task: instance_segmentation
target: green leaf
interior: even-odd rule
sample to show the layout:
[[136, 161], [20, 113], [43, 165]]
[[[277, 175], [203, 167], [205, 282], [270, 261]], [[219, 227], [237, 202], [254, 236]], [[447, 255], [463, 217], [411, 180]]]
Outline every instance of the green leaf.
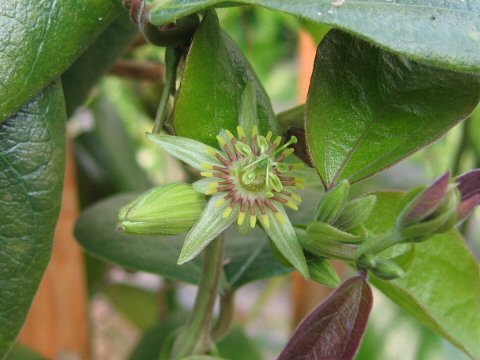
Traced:
[[2, 97], [0, 101], [0, 123], [16, 112], [23, 105], [68, 68], [73, 62], [87, 47], [122, 11], [121, 1], [107, 0], [49, 1], [34, 0], [3, 1], [0, 11], [0, 62], [0, 82], [2, 89]]
[[60, 208], [65, 162], [65, 126], [66, 116], [61, 85], [57, 82], [43, 91], [15, 115], [0, 125], [0, 217], [0, 359], [5, 354], [21, 328], [50, 257], [54, 230]]
[[[383, 281], [374, 277], [370, 279], [379, 289], [428, 328], [442, 335], [462, 350], [474, 358], [480, 358], [480, 344], [477, 337], [480, 332], [480, 276], [477, 262], [467, 247], [464, 241], [457, 231], [452, 230], [447, 233], [435, 236], [425, 242], [417, 244], [415, 260], [404, 277], [393, 281]], [[394, 225], [397, 217], [402, 208], [403, 198], [403, 193], [389, 193], [376, 193], [377, 203], [366, 225], [373, 232], [381, 233]]]
[[265, 133], [269, 129], [278, 132], [275, 117], [268, 97], [252, 68], [235, 43], [221, 30], [215, 12], [209, 12], [204, 18], [193, 40], [186, 63], [185, 70], [179, 91], [174, 114], [174, 126], [177, 135], [196, 139], [209, 145], [216, 146], [216, 137], [222, 129], [236, 130], [239, 118], [239, 111], [242, 101], [242, 93], [249, 82], [256, 92], [257, 114], [261, 132]]
[[4, 360], [46, 360], [44, 357], [25, 346], [18, 343], [14, 343], [11, 348]]
[[[151, 19], [154, 24], [165, 24], [186, 15], [215, 6], [219, 7], [234, 4], [249, 4], [262, 6], [273, 10], [285, 12], [308, 20], [341, 28], [358, 35], [389, 50], [423, 62], [464, 71], [480, 71], [480, 53], [478, 49], [480, 42], [480, 5], [475, 1], [417, 0], [413, 2], [404, 0], [390, 1], [363, 0], [355, 1], [308, 0], [239, 0], [235, 1], [217, 0], [156, 0], [152, 10]], [[335, 7], [334, 3], [343, 3]]]
[[[94, 205], [83, 212], [78, 221], [75, 230], [76, 238], [88, 252], [109, 262], [131, 269], [149, 272], [160, 275], [173, 280], [197, 284], [201, 270], [201, 256], [182, 265], [177, 265], [177, 260], [184, 242], [183, 237], [155, 237], [136, 235], [131, 235], [115, 231], [119, 209], [137, 196], [133, 194], [121, 194], [109, 198]], [[224, 268], [229, 286], [237, 288], [249, 282], [260, 279], [285, 274], [292, 271], [277, 262], [270, 248], [265, 234], [260, 229], [253, 229], [248, 237], [240, 234], [231, 226], [226, 232], [225, 268]]]
[[320, 175], [328, 187], [344, 178], [354, 182], [369, 176], [393, 164], [437, 139], [457, 123], [471, 113], [479, 101], [480, 79], [477, 75], [465, 74], [418, 64], [386, 52], [346, 33], [334, 29], [327, 35], [318, 49], [306, 107], [306, 129], [308, 143], [313, 160]]
[[139, 33], [138, 29], [132, 22], [127, 13], [124, 13], [113, 22], [90, 46], [72, 65], [62, 76], [62, 83], [66, 100], [67, 114], [72, 115], [75, 109], [84, 103], [88, 96], [91, 89], [105, 72], [107, 72], [114, 63], [128, 48]]

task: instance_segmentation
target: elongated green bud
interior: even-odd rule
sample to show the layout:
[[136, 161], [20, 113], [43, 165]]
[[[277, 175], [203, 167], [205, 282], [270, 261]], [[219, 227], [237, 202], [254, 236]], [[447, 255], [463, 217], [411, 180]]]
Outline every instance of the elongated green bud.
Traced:
[[122, 208], [119, 213], [119, 222], [117, 230], [129, 233], [148, 235], [175, 235], [187, 232], [199, 218], [205, 206], [205, 200], [203, 195], [195, 191], [192, 186], [184, 183], [174, 183], [168, 185], [158, 186], [144, 193], [127, 205]]
[[338, 228], [347, 231], [354, 228], [359, 226], [365, 222], [370, 215], [376, 203], [376, 195], [367, 195], [350, 201], [346, 204], [344, 209], [338, 217], [334, 224]]
[[340, 230], [333, 226], [326, 223], [316, 222], [315, 221], [308, 224], [307, 228], [307, 232], [311, 238], [318, 242], [327, 241], [335, 241], [345, 243], [357, 243], [361, 240], [360, 236], [354, 235], [350, 233]]
[[404, 274], [404, 270], [396, 263], [394, 261], [381, 259], [377, 259], [375, 267], [370, 269], [374, 274], [382, 279], [387, 280], [391, 280], [402, 277]]
[[330, 240], [320, 237], [313, 233], [311, 234], [304, 230], [296, 228], [296, 231], [299, 242], [304, 249], [314, 255], [329, 258], [334, 258], [352, 262], [355, 258], [355, 253], [358, 247], [356, 244], [344, 243], [338, 241]]
[[332, 223], [338, 218], [345, 206], [348, 197], [350, 185], [346, 179], [338, 184], [335, 188], [323, 194], [317, 207], [316, 212], [315, 219], [320, 222], [327, 223]]
[[308, 263], [308, 268], [310, 273], [311, 279], [317, 282], [326, 286], [334, 288], [340, 285], [341, 281], [336, 271], [328, 260], [323, 258], [312, 258]]

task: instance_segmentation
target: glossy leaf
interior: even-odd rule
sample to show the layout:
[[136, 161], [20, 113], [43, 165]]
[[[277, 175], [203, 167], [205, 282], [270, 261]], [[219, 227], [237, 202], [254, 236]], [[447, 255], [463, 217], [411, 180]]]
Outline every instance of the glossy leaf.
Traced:
[[[133, 199], [135, 195], [122, 194], [104, 200], [87, 209], [80, 217], [76, 225], [75, 234], [78, 241], [88, 252], [109, 262], [131, 269], [150, 272], [173, 280], [196, 284], [200, 276], [202, 258], [198, 257], [180, 266], [177, 262], [184, 240], [183, 236], [155, 237], [125, 234], [115, 231], [119, 209]], [[248, 282], [260, 279], [284, 274], [292, 271], [278, 263], [270, 249], [266, 236], [260, 229], [255, 229], [247, 236], [241, 235], [231, 226], [226, 235], [225, 264], [225, 273], [230, 286], [237, 288]]]
[[122, 11], [121, 1], [103, 0], [56, 1], [28, 0], [18, 0], [16, 1], [3, 1], [0, 7], [0, 71], [0, 82], [2, 90], [2, 96], [0, 100], [0, 123], [17, 111], [24, 104], [67, 69], [74, 61], [95, 39]]
[[277, 360], [304, 360], [311, 359], [322, 360], [348, 360], [354, 358], [364, 334], [373, 301], [372, 293], [368, 284], [360, 277], [355, 277], [346, 281], [325, 300], [322, 304], [306, 317], [296, 330], [291, 339]]
[[216, 137], [223, 128], [235, 131], [239, 121], [239, 112], [245, 87], [249, 84], [254, 88], [256, 94], [257, 110], [261, 132], [265, 134], [267, 129], [271, 129], [277, 132], [276, 120], [268, 97], [250, 65], [237, 46], [229, 36], [220, 29], [217, 16], [214, 12], [209, 12], [204, 18], [193, 40], [186, 63], [184, 73], [179, 91], [174, 114], [174, 126], [177, 135], [192, 138], [216, 147]]
[[471, 113], [479, 101], [480, 89], [480, 79], [477, 75], [465, 74], [418, 64], [384, 51], [346, 33], [334, 29], [325, 37], [318, 49], [306, 106], [306, 126], [307, 140], [313, 160], [320, 175], [328, 186], [344, 179], [355, 182], [390, 166], [440, 137], [453, 126]]
[[154, 0], [151, 21], [157, 24], [164, 24], [191, 13], [198, 12], [214, 6], [220, 7], [235, 4], [259, 5], [277, 11], [281, 11], [316, 22], [339, 27], [390, 50], [427, 63], [465, 71], [480, 71], [480, 55], [478, 51], [480, 31], [480, 3], [473, 1], [461, 1], [419, 0], [415, 1], [399, 0], [394, 1], [388, 0], [335, 1], [327, 0], [213, 0]]
[[132, 22], [127, 13], [124, 13], [115, 20], [90, 46], [72, 65], [62, 76], [62, 81], [66, 102], [67, 112], [69, 116], [73, 113], [76, 108], [84, 103], [88, 96], [91, 89], [104, 73], [107, 72], [117, 59], [124, 53], [139, 34], [138, 29]]
[[[427, 327], [445, 337], [458, 347], [474, 358], [480, 358], [480, 344], [477, 337], [480, 332], [480, 277], [478, 265], [461, 236], [454, 229], [446, 233], [435, 236], [428, 240], [415, 246], [415, 260], [403, 278], [392, 281], [383, 281], [374, 277], [370, 279], [380, 290]], [[395, 224], [396, 219], [403, 206], [403, 193], [396, 192], [388, 193], [376, 193], [377, 199], [377, 204], [366, 224], [370, 230], [379, 233], [384, 232]]]
[[58, 82], [43, 91], [15, 115], [0, 125], [0, 212], [1, 216], [0, 221], [0, 359], [4, 355], [22, 326], [50, 257], [54, 230], [60, 208], [65, 162], [65, 125], [66, 117], [61, 86]]

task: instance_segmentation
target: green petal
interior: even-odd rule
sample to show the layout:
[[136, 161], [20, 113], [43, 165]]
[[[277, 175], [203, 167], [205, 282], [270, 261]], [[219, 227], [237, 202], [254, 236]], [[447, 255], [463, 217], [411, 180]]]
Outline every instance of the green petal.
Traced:
[[200, 218], [187, 235], [177, 264], [182, 264], [192, 259], [200, 253], [207, 245], [233, 222], [235, 221], [238, 215], [238, 206], [234, 210], [229, 217], [225, 218], [222, 216], [225, 210], [229, 205], [228, 201], [217, 207], [217, 202], [224, 197], [224, 194], [218, 194], [211, 197]]
[[223, 166], [211, 153], [218, 152], [217, 150], [209, 146], [198, 141], [182, 137], [167, 135], [152, 134], [150, 133], [146, 135], [149, 140], [163, 149], [173, 156], [199, 170], [209, 170], [203, 165], [208, 164], [218, 166]]
[[279, 251], [306, 279], [309, 278], [309, 273], [308, 268], [304, 254], [294, 229], [289, 219], [282, 206], [277, 205], [278, 210], [285, 220], [285, 224], [281, 224], [274, 215], [272, 211], [268, 210], [267, 213], [270, 225], [268, 228], [257, 209], [257, 216], [265, 231], [276, 246]]

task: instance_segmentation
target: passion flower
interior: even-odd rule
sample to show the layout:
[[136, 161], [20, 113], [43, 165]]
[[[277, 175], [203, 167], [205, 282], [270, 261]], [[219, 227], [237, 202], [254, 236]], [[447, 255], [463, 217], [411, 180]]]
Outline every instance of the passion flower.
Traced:
[[194, 258], [211, 241], [235, 221], [243, 228], [252, 228], [256, 226], [257, 219], [283, 256], [307, 278], [308, 268], [294, 229], [285, 212], [284, 206], [297, 210], [301, 200], [296, 190], [304, 187], [304, 179], [293, 175], [294, 171], [303, 167], [303, 163], [291, 163], [284, 161], [294, 152], [289, 146], [297, 142], [295, 136], [282, 145], [282, 136], [273, 137], [273, 133], [269, 132], [264, 136], [260, 135], [257, 127], [253, 126], [249, 131], [239, 126], [236, 138], [229, 130], [222, 130], [217, 139], [220, 149], [215, 149], [207, 145], [191, 139], [175, 136], [152, 134], [147, 135], [150, 140], [172, 155], [199, 170], [204, 178], [193, 184], [194, 189], [211, 197], [202, 214], [186, 237], [178, 263], [182, 264]]

